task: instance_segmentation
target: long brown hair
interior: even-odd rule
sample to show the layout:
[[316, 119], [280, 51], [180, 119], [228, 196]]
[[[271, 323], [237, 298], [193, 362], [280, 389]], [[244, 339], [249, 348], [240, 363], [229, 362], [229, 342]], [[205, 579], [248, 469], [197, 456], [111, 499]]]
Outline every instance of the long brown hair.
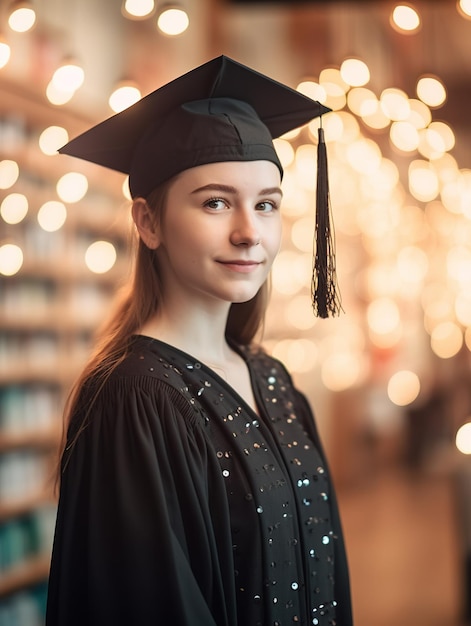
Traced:
[[[125, 358], [128, 353], [133, 335], [158, 311], [161, 300], [162, 288], [156, 251], [147, 247], [136, 234], [134, 244], [137, 248], [134, 260], [133, 274], [129, 283], [118, 295], [117, 301], [108, 320], [98, 332], [95, 341], [95, 348], [82, 372], [71, 389], [65, 408], [64, 435], [78, 401], [83, 386], [92, 379], [97, 394], [113, 371]], [[239, 345], [249, 345], [263, 326], [268, 297], [268, 285], [266, 281], [255, 296], [249, 301], [242, 303], [233, 303], [230, 308], [226, 328], [226, 337]], [[147, 203], [151, 211], [155, 224], [159, 223], [166, 204], [168, 191], [173, 179], [159, 186], [147, 198]], [[73, 441], [68, 443], [71, 448], [87, 421], [90, 410], [90, 404], [81, 424], [74, 428], [75, 434]]]

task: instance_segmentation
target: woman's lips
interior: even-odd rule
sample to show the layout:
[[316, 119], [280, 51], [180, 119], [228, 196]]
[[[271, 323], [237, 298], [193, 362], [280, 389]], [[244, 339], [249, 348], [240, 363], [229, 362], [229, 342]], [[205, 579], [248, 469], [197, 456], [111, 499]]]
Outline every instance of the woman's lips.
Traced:
[[257, 269], [261, 262], [257, 261], [243, 260], [231, 260], [223, 261], [219, 260], [218, 263], [231, 270], [235, 272], [244, 273], [249, 273]]

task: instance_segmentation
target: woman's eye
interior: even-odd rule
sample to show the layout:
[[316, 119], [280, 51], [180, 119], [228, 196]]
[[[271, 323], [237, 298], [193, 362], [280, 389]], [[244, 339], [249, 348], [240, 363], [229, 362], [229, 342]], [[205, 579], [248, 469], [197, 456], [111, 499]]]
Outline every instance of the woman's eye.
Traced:
[[260, 202], [257, 206], [257, 209], [262, 212], [267, 213], [276, 210], [277, 206], [275, 202], [271, 201], [262, 201], [264, 202]]
[[218, 198], [212, 198], [204, 203], [204, 206], [212, 210], [217, 211], [223, 210], [223, 209], [227, 207], [227, 203], [222, 199]]

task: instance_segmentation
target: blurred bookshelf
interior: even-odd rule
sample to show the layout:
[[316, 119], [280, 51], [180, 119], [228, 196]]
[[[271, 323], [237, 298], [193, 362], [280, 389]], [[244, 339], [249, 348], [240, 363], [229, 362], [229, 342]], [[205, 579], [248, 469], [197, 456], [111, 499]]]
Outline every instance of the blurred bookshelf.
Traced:
[[[0, 79], [0, 161], [15, 161], [20, 173], [13, 185], [2, 184], [0, 169], [0, 247], [10, 243], [22, 250], [23, 261], [19, 270], [12, 274], [0, 272], [0, 625], [17, 626], [39, 626], [44, 623], [48, 575], [56, 512], [55, 476], [63, 430], [62, 410], [70, 387], [86, 359], [94, 332], [104, 318], [116, 289], [127, 277], [129, 240], [129, 204], [121, 190], [124, 177], [67, 157], [43, 154], [39, 145], [39, 138], [44, 129], [54, 125], [64, 127], [72, 138], [94, 122], [68, 110], [52, 107], [45, 99], [23, 87]], [[38, 212], [45, 202], [58, 201], [57, 181], [66, 173], [71, 171], [83, 173], [88, 179], [88, 190], [80, 200], [65, 204], [67, 216], [63, 226], [55, 230], [45, 230], [38, 220]], [[110, 270], [100, 273], [91, 271], [85, 260], [87, 248], [96, 241], [110, 242], [116, 251], [116, 261]], [[10, 194], [21, 194], [27, 198], [29, 208], [21, 220], [5, 219], [1, 205]]]

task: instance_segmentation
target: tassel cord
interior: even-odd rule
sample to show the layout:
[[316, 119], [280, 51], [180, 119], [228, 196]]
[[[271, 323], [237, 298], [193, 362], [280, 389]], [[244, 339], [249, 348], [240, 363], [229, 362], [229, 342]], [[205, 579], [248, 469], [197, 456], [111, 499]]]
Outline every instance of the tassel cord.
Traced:
[[319, 137], [318, 150], [316, 205], [316, 217], [312, 283], [311, 288], [313, 309], [315, 314], [322, 318], [338, 315], [342, 309], [340, 295], [338, 290], [336, 270], [335, 242], [330, 201], [326, 146], [322, 126], [318, 132]]

